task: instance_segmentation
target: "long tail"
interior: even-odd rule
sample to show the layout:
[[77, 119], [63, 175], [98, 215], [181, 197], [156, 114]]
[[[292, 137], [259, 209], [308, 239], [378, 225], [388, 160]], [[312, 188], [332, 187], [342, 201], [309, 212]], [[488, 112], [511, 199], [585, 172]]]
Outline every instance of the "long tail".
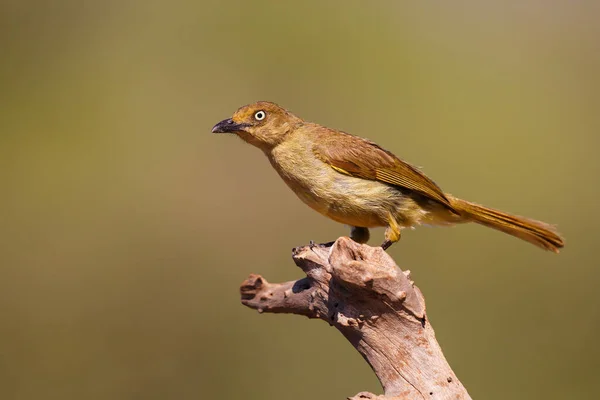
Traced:
[[527, 218], [508, 214], [504, 212], [486, 207], [447, 195], [453, 208], [464, 218], [509, 234], [529, 242], [543, 249], [552, 251], [558, 254], [560, 248], [564, 247], [564, 241], [557, 232], [554, 226], [542, 222]]

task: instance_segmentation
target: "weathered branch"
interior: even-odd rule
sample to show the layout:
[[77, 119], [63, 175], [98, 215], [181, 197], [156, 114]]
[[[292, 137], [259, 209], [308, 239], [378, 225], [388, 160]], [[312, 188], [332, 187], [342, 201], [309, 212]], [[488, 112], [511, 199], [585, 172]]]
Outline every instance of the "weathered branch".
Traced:
[[251, 275], [241, 286], [242, 303], [261, 312], [291, 313], [324, 320], [338, 329], [362, 355], [371, 366], [383, 386], [385, 395], [379, 396], [365, 392], [357, 394], [353, 399], [470, 399], [469, 395], [449, 366], [435, 338], [435, 334], [426, 316], [424, 299], [420, 291], [410, 279], [410, 271], [401, 271], [389, 255], [381, 249], [359, 244], [346, 237], [338, 239], [332, 247], [306, 246], [294, 249], [293, 260], [308, 275], [303, 279], [273, 285], [258, 275]]

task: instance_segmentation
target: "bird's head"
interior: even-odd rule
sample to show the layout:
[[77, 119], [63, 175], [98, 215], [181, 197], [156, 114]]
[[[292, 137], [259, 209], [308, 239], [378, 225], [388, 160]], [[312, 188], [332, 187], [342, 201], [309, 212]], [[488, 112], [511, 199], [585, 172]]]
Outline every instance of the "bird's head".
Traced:
[[298, 117], [274, 103], [261, 101], [253, 104], [244, 106], [238, 109], [231, 118], [222, 121], [216, 124], [212, 129], [212, 133], [231, 133], [235, 134], [245, 141], [266, 151], [270, 150], [283, 141], [288, 134], [301, 125], [303, 121]]

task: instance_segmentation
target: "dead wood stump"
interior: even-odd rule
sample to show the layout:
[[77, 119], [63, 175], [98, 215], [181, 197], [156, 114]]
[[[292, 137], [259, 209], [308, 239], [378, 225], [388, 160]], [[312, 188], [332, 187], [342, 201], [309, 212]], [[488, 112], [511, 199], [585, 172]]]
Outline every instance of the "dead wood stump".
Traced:
[[384, 396], [363, 392], [350, 399], [470, 399], [469, 395], [448, 364], [435, 337], [434, 331], [427, 318], [424, 298], [421, 292], [410, 279], [410, 271], [402, 271], [382, 248], [359, 244], [346, 237], [340, 237], [332, 247], [306, 246], [293, 249], [293, 260], [305, 273], [307, 277], [294, 281], [273, 284], [258, 275], [251, 275], [240, 287], [243, 304], [260, 312], [300, 314], [312, 318], [322, 319], [336, 328], [343, 334], [370, 365], [383, 386]]

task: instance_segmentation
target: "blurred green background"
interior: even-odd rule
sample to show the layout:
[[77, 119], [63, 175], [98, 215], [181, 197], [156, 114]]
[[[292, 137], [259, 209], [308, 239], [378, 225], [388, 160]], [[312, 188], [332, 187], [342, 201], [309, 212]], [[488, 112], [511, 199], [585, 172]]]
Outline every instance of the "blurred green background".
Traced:
[[[245, 104], [260, 100], [272, 100], [309, 120], [367, 137], [425, 170], [444, 190], [472, 201], [558, 224], [568, 243], [559, 257], [503, 234], [477, 226], [411, 230], [389, 251], [401, 268], [413, 270], [413, 277], [426, 296], [429, 316], [451, 366], [475, 399], [598, 399], [600, 305], [598, 255], [600, 144], [600, 3], [593, 1], [562, 2], [534, 0], [503, 2], [467, 0], [444, 3], [381, 1], [3, 1], [0, 10], [0, 399], [193, 399], [202, 398], [291, 399], [341, 399], [363, 390], [382, 392], [369, 367], [336, 330], [324, 323], [286, 315], [260, 315], [240, 305], [238, 286], [252, 271], [274, 282], [302, 276], [291, 260], [291, 248], [312, 241], [329, 241], [349, 231], [309, 209], [282, 183], [260, 151], [231, 136], [210, 134], [211, 127]], [[382, 229], [373, 231], [373, 245], [382, 241]]]

